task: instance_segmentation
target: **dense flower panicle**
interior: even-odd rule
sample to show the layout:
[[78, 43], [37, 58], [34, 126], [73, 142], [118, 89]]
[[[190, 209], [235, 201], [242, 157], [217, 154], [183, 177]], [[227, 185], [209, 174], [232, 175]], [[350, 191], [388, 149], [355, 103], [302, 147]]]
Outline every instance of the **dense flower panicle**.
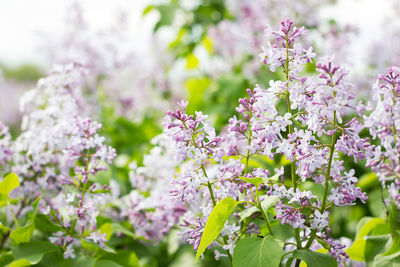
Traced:
[[380, 143], [368, 158], [367, 163], [377, 175], [382, 183], [382, 186], [388, 190], [389, 194], [388, 202], [393, 201], [396, 206], [400, 209], [400, 182], [398, 175], [400, 171], [400, 142], [399, 138], [400, 124], [400, 68], [396, 66], [388, 68], [387, 75], [379, 75], [374, 87], [373, 99], [376, 107], [369, 116], [365, 118], [366, 123], [370, 130], [370, 133], [374, 139], [379, 139]]
[[11, 137], [9, 132], [9, 128], [1, 122], [0, 123], [0, 170], [7, 169], [6, 164], [11, 160], [13, 152], [12, 153], [11, 144]]
[[166, 134], [174, 139], [171, 145], [172, 150], [175, 151], [176, 160], [183, 161], [188, 158], [195, 159], [198, 164], [202, 164], [204, 160], [213, 156], [217, 155], [216, 149], [223, 139], [215, 135], [215, 129], [211, 126], [207, 115], [204, 115], [200, 112], [196, 112], [196, 116], [186, 114], [186, 109], [188, 102], [181, 101], [179, 104], [180, 108], [176, 112], [168, 111], [164, 121], [164, 126], [166, 129]]
[[287, 19], [282, 21], [280, 31], [272, 32], [275, 37], [274, 43], [268, 43], [268, 48], [262, 47], [263, 52], [259, 56], [264, 64], [269, 64], [271, 72], [275, 72], [277, 68], [282, 67], [289, 73], [289, 69], [294, 78], [295, 74], [302, 71], [304, 65], [317, 55], [313, 51], [312, 46], [305, 50], [296, 40], [307, 33], [304, 27], [298, 28], [293, 25], [293, 20]]

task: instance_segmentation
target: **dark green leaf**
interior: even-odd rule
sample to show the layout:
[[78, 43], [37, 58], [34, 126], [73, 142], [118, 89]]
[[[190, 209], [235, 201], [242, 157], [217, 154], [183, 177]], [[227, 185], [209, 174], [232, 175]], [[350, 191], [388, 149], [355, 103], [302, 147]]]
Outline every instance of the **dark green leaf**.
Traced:
[[233, 259], [233, 267], [240, 267], [244, 266], [249, 267], [270, 267], [279, 266], [281, 260], [283, 248], [283, 244], [270, 236], [266, 236], [268, 237], [262, 238], [249, 237], [243, 239], [238, 242], [234, 250]]
[[49, 242], [45, 241], [35, 241], [37, 242], [32, 242], [23, 244], [16, 246], [12, 246], [12, 251], [15, 258], [16, 259], [24, 259], [29, 261], [30, 263], [35, 264], [39, 262], [42, 259], [43, 255], [50, 252], [59, 250], [58, 246]]
[[136, 255], [133, 251], [122, 250], [118, 250], [116, 254], [107, 253], [107, 254], [101, 257], [101, 260], [110, 260], [122, 266], [131, 267], [139, 267], [139, 261]]
[[98, 261], [94, 264], [94, 267], [124, 267], [110, 260], [100, 260]]
[[334, 257], [330, 255], [326, 254], [319, 253], [308, 249], [299, 249], [301, 250], [296, 250], [292, 253], [292, 257], [298, 259], [300, 259], [307, 263], [307, 267], [322, 267], [320, 266], [329, 267], [336, 267], [337, 263]]

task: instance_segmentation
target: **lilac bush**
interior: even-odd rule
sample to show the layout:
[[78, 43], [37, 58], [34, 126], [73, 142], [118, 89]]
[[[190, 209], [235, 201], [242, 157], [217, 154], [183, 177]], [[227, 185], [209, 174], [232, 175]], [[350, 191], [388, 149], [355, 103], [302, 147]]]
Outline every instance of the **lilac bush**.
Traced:
[[[338, 51], [337, 56], [317, 56], [349, 41], [343, 33], [334, 32], [332, 36], [321, 34], [320, 23], [307, 15], [316, 12], [320, 3], [305, 0], [295, 4], [293, 9], [283, 9], [289, 1], [230, 1], [221, 11], [232, 11], [232, 20], [222, 20], [197, 34], [208, 53], [203, 59], [197, 45], [185, 39], [196, 26], [185, 24], [169, 47], [159, 46], [157, 36], [154, 40], [156, 52], [148, 58], [135, 52], [125, 38], [125, 17], [121, 16], [119, 31], [94, 32], [86, 25], [79, 6], [75, 6], [70, 29], [48, 43], [51, 61], [58, 63], [20, 99], [21, 129], [0, 123], [0, 173], [3, 177], [0, 181], [0, 266], [168, 266], [181, 261], [189, 265], [186, 255], [203, 265], [230, 266], [317, 266], [388, 266], [399, 261], [400, 159], [399, 127], [400, 67], [393, 66], [373, 84], [373, 97], [360, 100], [360, 84], [341, 63], [347, 64], [346, 49]], [[210, 112], [192, 111], [203, 103], [206, 109], [225, 97], [207, 103], [207, 94], [221, 93], [215, 84], [220, 82], [225, 70], [248, 80], [260, 79], [252, 89], [242, 89], [235, 111], [222, 109], [222, 104]], [[173, 5], [162, 5], [148, 10], [159, 9], [160, 22], [169, 25], [180, 9]], [[186, 93], [190, 101], [182, 100], [159, 123], [160, 113]], [[295, 18], [302, 26], [296, 26], [291, 19], [282, 20], [278, 31], [264, 24], [275, 24], [282, 14]], [[313, 34], [326, 37], [323, 48], [313, 49]], [[198, 8], [198, 14], [210, 7], [201, 2], [183, 7], [188, 10]], [[221, 71], [214, 61], [228, 56], [228, 68]], [[337, 213], [352, 218], [342, 223]], [[182, 72], [174, 82], [172, 71]], [[200, 65], [211, 58], [211, 66]], [[221, 112], [231, 118], [221, 120]], [[144, 57], [150, 66], [141, 64]]]
[[[259, 86], [247, 92], [249, 96], [239, 100], [239, 105], [236, 109], [243, 119], [231, 118], [225, 130], [218, 137], [207, 116], [199, 112], [192, 116], [186, 113], [187, 102], [181, 102], [178, 110], [169, 112], [164, 121], [166, 135], [170, 137], [172, 150], [176, 160], [185, 162], [171, 185], [170, 196], [187, 206], [190, 219], [184, 218], [187, 240], [197, 251], [204, 238], [201, 234], [213, 218], [207, 218], [220, 201], [231, 197], [238, 204], [237, 211], [228, 221], [215, 241], [206, 245], [220, 245], [235, 262], [234, 246], [253, 235], [273, 236], [275, 223], [288, 224], [293, 228], [296, 250], [308, 249], [320, 242], [329, 248], [328, 252], [340, 263], [349, 262], [344, 246], [329, 237], [329, 208], [354, 205], [358, 199], [365, 204], [367, 197], [356, 184], [355, 170], [345, 170], [341, 154], [358, 161], [372, 156], [374, 146], [370, 144], [369, 138], [360, 137], [360, 132], [364, 127], [361, 117], [366, 108], [360, 103], [355, 103], [354, 90], [346, 78], [348, 71], [333, 62], [333, 57], [325, 57], [317, 60], [312, 48], [304, 48], [299, 40], [308, 32], [304, 27], [295, 27], [291, 19], [282, 21], [280, 31], [265, 30], [270, 40], [260, 56], [262, 62], [269, 65], [271, 71], [282, 70], [284, 79], [269, 82], [270, 87], [264, 90]], [[273, 159], [278, 155], [290, 166], [276, 169], [271, 173], [269, 169], [251, 166], [251, 160]], [[316, 60], [316, 76], [303, 75], [304, 66]], [[286, 251], [286, 258], [296, 257], [295, 251]], [[253, 222], [260, 218], [264, 221], [261, 225]], [[308, 190], [313, 182], [314, 191]], [[187, 168], [187, 161], [191, 162], [191, 168]], [[283, 101], [286, 110], [281, 109]], [[245, 222], [250, 216], [251, 222]]]

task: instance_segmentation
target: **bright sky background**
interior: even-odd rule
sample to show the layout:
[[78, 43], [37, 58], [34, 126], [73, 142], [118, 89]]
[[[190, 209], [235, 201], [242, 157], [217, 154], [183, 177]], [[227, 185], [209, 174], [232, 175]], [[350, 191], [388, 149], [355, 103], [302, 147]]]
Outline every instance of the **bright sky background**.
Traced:
[[[63, 29], [66, 9], [74, 1], [70, 0], [13, 0], [7, 1], [3, 0], [0, 10], [0, 32], [2, 37], [0, 44], [0, 62], [15, 65], [28, 62], [39, 63], [43, 62], [43, 58], [38, 50], [39, 39], [38, 35], [39, 31], [49, 33], [56, 32]], [[383, 15], [392, 12], [385, 3], [385, 0], [340, 0], [337, 8], [327, 8], [322, 11], [322, 15], [327, 15], [335, 18], [340, 21], [354, 24], [359, 26], [360, 30], [360, 38], [354, 46], [354, 52], [359, 54], [363, 43], [370, 38], [381, 38], [379, 30]], [[151, 25], [151, 21], [147, 20], [143, 21], [141, 17], [142, 8], [151, 0], [83, 0], [79, 2], [82, 6], [89, 23], [94, 28], [109, 24], [114, 18], [118, 7], [122, 7], [126, 10], [131, 13], [130, 21], [132, 25], [132, 33], [131, 35], [139, 49], [146, 46], [146, 44], [149, 40], [149, 34]]]
[[[75, 2], [71, 0], [13, 0], [7, 1], [3, 0], [0, 10], [0, 32], [2, 37], [0, 44], [0, 62], [16, 65], [27, 62], [39, 63], [43, 61], [43, 58], [37, 50], [40, 40], [38, 33], [42, 32], [47, 33], [56, 32], [63, 29], [65, 20], [67, 7]], [[78, 3], [83, 7], [84, 15], [87, 20], [90, 27], [96, 29], [108, 25], [114, 20], [119, 8], [123, 8], [126, 11], [131, 12], [130, 21], [132, 25], [132, 38], [135, 38], [135, 42], [139, 47], [144, 46], [148, 39], [151, 28], [151, 23], [147, 20], [142, 20], [141, 13], [143, 8], [149, 0], [85, 0]]]

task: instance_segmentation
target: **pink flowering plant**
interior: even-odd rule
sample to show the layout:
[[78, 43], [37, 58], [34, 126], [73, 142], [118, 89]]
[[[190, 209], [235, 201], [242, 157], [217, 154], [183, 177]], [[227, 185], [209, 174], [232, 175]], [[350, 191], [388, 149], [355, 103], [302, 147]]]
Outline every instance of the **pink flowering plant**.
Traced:
[[[345, 170], [342, 157], [351, 158], [356, 162], [372, 156], [374, 147], [367, 138], [359, 137], [364, 127], [361, 117], [366, 108], [360, 103], [355, 103], [354, 89], [347, 80], [347, 69], [335, 64], [332, 57], [317, 59], [312, 47], [304, 48], [300, 41], [307, 31], [304, 27], [295, 27], [291, 19], [282, 21], [280, 31], [266, 30], [267, 37], [271, 39], [260, 55], [261, 60], [274, 72], [280, 70], [283, 75], [282, 80], [270, 81], [268, 90], [258, 86], [253, 90], [247, 89], [248, 97], [239, 100], [239, 105], [236, 110], [242, 118], [233, 117], [221, 135], [217, 136], [207, 116], [199, 112], [192, 116], [186, 113], [187, 102], [181, 102], [178, 110], [168, 112], [164, 122], [165, 132], [171, 139], [171, 148], [177, 160], [184, 162], [170, 190], [171, 197], [189, 208], [183, 224], [187, 229], [183, 234], [197, 251], [198, 259], [208, 247], [221, 246], [224, 252], [216, 251], [217, 257], [226, 256], [230, 258], [234, 266], [242, 266], [246, 263], [256, 267], [256, 262], [263, 262], [269, 266], [278, 266], [282, 262], [299, 264], [301, 259], [309, 264], [311, 259], [319, 260], [327, 266], [350, 263], [345, 244], [330, 237], [330, 225], [329, 210], [335, 207], [355, 205], [357, 201], [365, 203], [367, 197], [356, 184], [358, 180], [353, 169]], [[291, 238], [280, 239], [277, 232], [281, 225], [290, 225]], [[302, 72], [307, 64], [311, 64], [315, 60], [316, 75], [306, 76]], [[281, 166], [272, 170], [269, 164], [280, 158]]]

